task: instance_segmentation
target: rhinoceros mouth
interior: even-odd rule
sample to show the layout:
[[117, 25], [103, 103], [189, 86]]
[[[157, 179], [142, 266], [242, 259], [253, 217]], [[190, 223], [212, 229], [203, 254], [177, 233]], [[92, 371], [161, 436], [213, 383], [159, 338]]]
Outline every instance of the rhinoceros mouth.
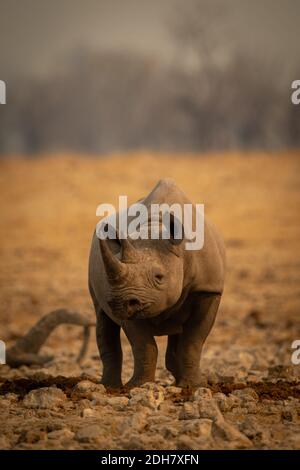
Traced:
[[124, 300], [125, 299], [113, 299], [107, 303], [111, 309], [113, 314], [123, 320], [134, 320], [145, 319], [152, 316], [151, 310], [152, 302], [137, 302], [133, 303], [133, 301], [129, 302], [128, 299]]

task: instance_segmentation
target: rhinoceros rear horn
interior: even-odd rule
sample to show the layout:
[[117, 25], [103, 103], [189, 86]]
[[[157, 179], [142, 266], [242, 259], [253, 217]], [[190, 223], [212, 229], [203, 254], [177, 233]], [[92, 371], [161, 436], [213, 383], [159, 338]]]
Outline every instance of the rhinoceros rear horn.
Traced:
[[128, 239], [119, 239], [122, 249], [122, 262], [127, 263], [132, 263], [136, 262], [136, 250]]
[[121, 277], [126, 275], [127, 269], [125, 264], [123, 263], [113, 254], [108, 245], [108, 241], [106, 240], [98, 239], [104, 265], [105, 269], [107, 275], [109, 280], [115, 280]]

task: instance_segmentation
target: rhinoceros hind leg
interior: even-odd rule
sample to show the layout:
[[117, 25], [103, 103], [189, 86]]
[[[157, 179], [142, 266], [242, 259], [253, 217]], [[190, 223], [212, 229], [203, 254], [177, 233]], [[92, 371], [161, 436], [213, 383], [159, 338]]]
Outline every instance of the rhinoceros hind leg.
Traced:
[[203, 345], [213, 326], [218, 309], [221, 297], [219, 294], [199, 294], [193, 294], [191, 305], [191, 315], [183, 327], [183, 332], [180, 336], [177, 349], [177, 355], [179, 363], [178, 369], [178, 373], [176, 382], [178, 386], [185, 387], [192, 387], [203, 386], [203, 380], [200, 373], [200, 359]]

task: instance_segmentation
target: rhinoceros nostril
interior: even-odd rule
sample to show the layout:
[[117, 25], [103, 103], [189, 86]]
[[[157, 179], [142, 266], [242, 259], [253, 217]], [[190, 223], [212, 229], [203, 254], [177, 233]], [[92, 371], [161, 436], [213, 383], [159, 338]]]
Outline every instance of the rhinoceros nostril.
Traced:
[[137, 307], [141, 306], [140, 305], [140, 301], [136, 298], [131, 298], [127, 301], [127, 305], [132, 308]]
[[136, 297], [132, 297], [127, 300], [125, 306], [126, 304], [126, 307], [127, 313], [130, 318], [132, 316], [140, 309], [141, 303]]

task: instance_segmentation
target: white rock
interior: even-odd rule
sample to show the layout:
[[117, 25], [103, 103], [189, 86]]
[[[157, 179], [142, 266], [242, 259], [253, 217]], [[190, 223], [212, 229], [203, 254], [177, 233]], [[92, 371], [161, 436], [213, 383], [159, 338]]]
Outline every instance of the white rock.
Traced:
[[62, 405], [67, 399], [66, 395], [59, 389], [55, 387], [42, 387], [44, 388], [36, 389], [31, 391], [24, 397], [23, 401], [23, 405], [28, 408], [52, 409]]
[[133, 388], [130, 392], [130, 396], [129, 405], [133, 406], [138, 405], [144, 406], [148, 407], [152, 409], [157, 409], [160, 404], [164, 401], [164, 391], [162, 387], [156, 384], [152, 384], [147, 383], [142, 387]]

